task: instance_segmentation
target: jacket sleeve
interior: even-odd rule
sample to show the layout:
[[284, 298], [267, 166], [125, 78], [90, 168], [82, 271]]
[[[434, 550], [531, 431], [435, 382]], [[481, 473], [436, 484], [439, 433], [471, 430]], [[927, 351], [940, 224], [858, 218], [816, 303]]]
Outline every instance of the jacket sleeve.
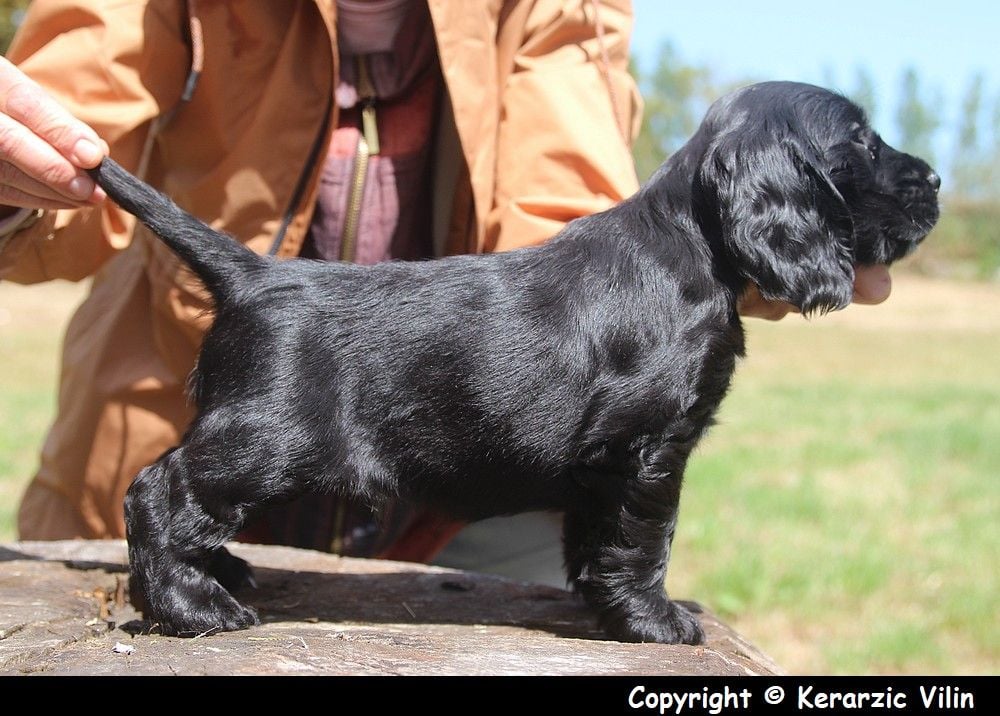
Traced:
[[[177, 0], [154, 0], [110, 3], [99, 0], [34, 0], [6, 56], [42, 86], [78, 118], [91, 126], [110, 146], [112, 155], [128, 168], [136, 168], [152, 120], [179, 101], [189, 62], [189, 51], [183, 35], [185, 16]], [[11, 237], [0, 254], [0, 278], [25, 284], [57, 278], [79, 280], [95, 272], [108, 258], [129, 245], [134, 220], [107, 201], [101, 208], [47, 211], [37, 223]]]
[[632, 20], [631, 3], [626, 0], [583, 0], [573, 3], [539, 0], [527, 10], [522, 41], [506, 85], [502, 89], [495, 200], [487, 222], [485, 249], [496, 251], [543, 242], [559, 231], [568, 220], [604, 210], [636, 191], [638, 184], [630, 149], [641, 119], [641, 100], [628, 68], [628, 46]]

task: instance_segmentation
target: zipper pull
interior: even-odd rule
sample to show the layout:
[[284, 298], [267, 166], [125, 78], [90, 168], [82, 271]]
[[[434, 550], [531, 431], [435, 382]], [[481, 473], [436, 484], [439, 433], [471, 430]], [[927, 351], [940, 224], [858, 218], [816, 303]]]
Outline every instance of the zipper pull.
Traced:
[[362, 133], [367, 144], [370, 156], [379, 154], [380, 149], [375, 108], [375, 90], [368, 71], [367, 56], [358, 57], [359, 83], [358, 91], [362, 99]]
[[379, 143], [374, 101], [367, 101], [362, 108], [362, 131], [371, 155], [375, 155], [379, 154]]

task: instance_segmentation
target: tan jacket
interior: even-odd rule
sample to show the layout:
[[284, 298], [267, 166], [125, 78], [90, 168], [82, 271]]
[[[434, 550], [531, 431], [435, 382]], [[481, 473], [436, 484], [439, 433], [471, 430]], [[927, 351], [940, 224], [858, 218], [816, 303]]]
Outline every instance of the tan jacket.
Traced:
[[[286, 0], [282, 2], [35, 0], [8, 56], [111, 144], [111, 155], [135, 171], [145, 154], [144, 175], [192, 213], [246, 242], [255, 251], [297, 256], [309, 223], [330, 128], [336, 124], [331, 98], [336, 74], [335, 1]], [[637, 189], [628, 146], [639, 122], [639, 99], [626, 70], [631, 11], [627, 0], [474, 0], [428, 0], [450, 102], [443, 110], [435, 158], [434, 240], [437, 253], [497, 251], [545, 241], [570, 219], [606, 208]], [[21, 538], [122, 537], [122, 500], [135, 473], [177, 442], [192, 413], [182, 389], [211, 316], [203, 290], [173, 254], [109, 202], [99, 209], [53, 212], [11, 239], [0, 256], [0, 278], [26, 283], [94, 275], [92, 292], [72, 320], [65, 340], [57, 417], [44, 444], [39, 471], [22, 504], [18, 525]], [[202, 68], [192, 97], [180, 101], [193, 62]], [[202, 40], [191, 40], [191, 16]]]

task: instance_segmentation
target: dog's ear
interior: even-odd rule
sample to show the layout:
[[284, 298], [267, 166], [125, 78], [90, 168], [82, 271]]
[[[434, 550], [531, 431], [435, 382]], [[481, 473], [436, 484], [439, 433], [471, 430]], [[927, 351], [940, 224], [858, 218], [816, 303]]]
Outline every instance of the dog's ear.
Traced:
[[850, 304], [853, 296], [853, 225], [845, 201], [826, 175], [818, 151], [801, 140], [802, 132], [763, 127], [753, 131], [738, 130], [717, 134], [705, 153], [695, 183], [696, 200], [702, 211], [716, 211], [712, 220], [738, 275], [756, 284], [764, 298], [792, 303], [804, 314], [840, 309]]

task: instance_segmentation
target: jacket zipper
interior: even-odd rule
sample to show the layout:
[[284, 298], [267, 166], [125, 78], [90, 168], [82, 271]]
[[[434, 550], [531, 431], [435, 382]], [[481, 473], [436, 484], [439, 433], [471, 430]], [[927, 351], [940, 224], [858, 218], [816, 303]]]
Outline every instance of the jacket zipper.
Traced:
[[358, 88], [361, 99], [362, 130], [358, 140], [355, 154], [350, 192], [345, 213], [345, 217], [341, 240], [340, 260], [345, 261], [353, 261], [355, 257], [357, 240], [364, 190], [371, 156], [378, 155], [380, 150], [375, 109], [376, 95], [368, 69], [367, 56], [357, 57], [358, 74]]
[[[343, 262], [355, 260], [357, 239], [364, 190], [371, 156], [378, 155], [380, 150], [375, 109], [375, 91], [368, 69], [367, 56], [359, 56], [357, 60], [358, 72], [358, 88], [362, 106], [362, 126], [355, 153], [350, 192], [347, 203], [341, 241], [340, 258]], [[333, 533], [330, 548], [333, 553], [340, 554], [344, 546], [342, 533], [347, 511], [346, 499], [338, 499], [334, 517]]]

